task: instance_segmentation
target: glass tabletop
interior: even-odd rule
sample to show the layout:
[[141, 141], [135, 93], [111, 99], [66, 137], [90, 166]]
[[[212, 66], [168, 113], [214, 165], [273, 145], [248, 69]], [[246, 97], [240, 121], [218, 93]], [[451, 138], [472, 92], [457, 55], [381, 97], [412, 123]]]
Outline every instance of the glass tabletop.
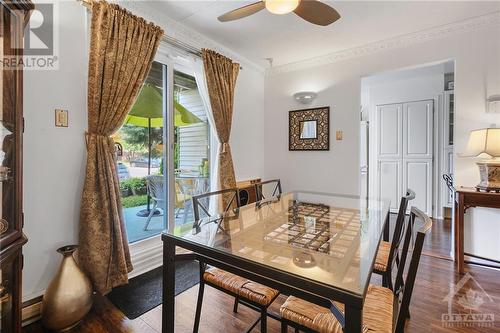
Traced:
[[203, 219], [194, 223], [192, 229], [187, 230], [184, 234], [172, 236], [220, 251], [280, 270], [357, 294], [363, 295], [368, 285], [379, 242], [382, 236], [385, 220], [389, 210], [389, 201], [361, 200], [357, 197], [314, 193], [310, 192], [291, 192], [270, 200], [245, 206], [226, 214]]

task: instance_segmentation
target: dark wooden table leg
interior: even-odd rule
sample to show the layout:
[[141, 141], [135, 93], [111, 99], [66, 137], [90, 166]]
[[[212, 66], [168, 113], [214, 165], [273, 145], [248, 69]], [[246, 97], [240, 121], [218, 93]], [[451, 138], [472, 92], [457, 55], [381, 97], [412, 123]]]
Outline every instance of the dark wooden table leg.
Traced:
[[457, 266], [458, 266], [459, 251], [459, 247], [458, 245], [459, 241], [458, 232], [458, 222], [459, 218], [458, 215], [459, 209], [458, 200], [458, 194], [456, 194], [457, 196], [455, 199], [454, 204], [454, 217], [453, 222], [454, 250], [454, 261]]
[[460, 274], [464, 274], [464, 219], [465, 211], [464, 200], [464, 196], [460, 194], [458, 198], [458, 208], [456, 225], [457, 233], [457, 249], [458, 251], [457, 256], [458, 270]]
[[384, 229], [383, 234], [383, 240], [387, 242], [389, 242], [390, 234], [389, 236], [390, 230], [390, 212], [388, 212], [387, 216], [386, 216]]
[[170, 239], [163, 239], [163, 293], [162, 316], [162, 333], [174, 333], [175, 317], [175, 267], [175, 243]]
[[346, 304], [345, 307], [345, 327], [344, 332], [347, 333], [358, 333], [362, 332], [362, 309], [358, 307], [351, 306]]

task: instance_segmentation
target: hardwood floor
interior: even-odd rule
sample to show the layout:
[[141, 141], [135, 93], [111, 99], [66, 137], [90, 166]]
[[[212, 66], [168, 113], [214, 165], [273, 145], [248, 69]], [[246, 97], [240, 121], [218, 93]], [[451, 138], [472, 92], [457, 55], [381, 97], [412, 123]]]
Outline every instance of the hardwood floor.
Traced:
[[434, 220], [433, 223], [431, 233], [426, 237], [424, 247], [423, 253], [427, 255], [434, 256], [440, 258], [451, 259], [452, 241], [451, 232], [452, 234], [452, 226], [451, 228], [452, 221], [449, 219], [442, 220]]
[[[486, 327], [480, 327], [476, 325], [447, 327], [443, 325], [442, 316], [448, 313], [448, 303], [446, 297], [455, 285], [459, 283], [462, 277], [456, 272], [453, 262], [440, 257], [440, 254], [448, 255], [450, 247], [449, 226], [446, 221], [435, 221], [431, 235], [426, 242], [425, 252], [433, 256], [424, 255], [421, 260], [411, 303], [411, 319], [407, 320], [406, 333], [448, 332], [467, 332], [476, 333], [500, 332], [500, 271], [471, 265], [465, 267], [471, 278], [464, 282], [463, 287], [451, 299], [451, 313], [470, 313], [462, 305], [466, 299], [475, 300], [480, 305], [478, 311], [483, 314], [492, 314], [496, 321]], [[134, 320], [128, 320], [106, 297], [96, 297], [94, 308], [81, 325], [70, 332], [77, 333], [161, 333], [161, 306], [156, 308]], [[232, 313], [233, 298], [207, 286], [205, 293], [200, 329], [200, 333], [220, 332], [229, 333], [244, 332], [258, 316], [257, 313], [241, 305], [237, 314]], [[192, 332], [192, 328], [198, 287], [195, 286], [176, 297], [176, 332]], [[37, 333], [44, 332], [39, 322], [24, 328], [24, 333]], [[269, 319], [268, 332], [280, 333], [280, 325], [276, 320]], [[280, 296], [270, 310], [279, 313], [279, 307], [286, 297]], [[372, 283], [380, 284], [380, 280], [374, 276]], [[252, 332], [259, 332], [258, 327]]]

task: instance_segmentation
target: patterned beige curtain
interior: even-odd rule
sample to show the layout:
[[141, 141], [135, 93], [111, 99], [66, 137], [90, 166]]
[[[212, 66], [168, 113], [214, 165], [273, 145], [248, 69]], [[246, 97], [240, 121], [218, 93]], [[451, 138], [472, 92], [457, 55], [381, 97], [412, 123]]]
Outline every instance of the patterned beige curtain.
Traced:
[[[236, 81], [239, 71], [239, 64], [232, 62], [232, 60], [211, 50], [203, 49], [202, 54], [207, 85], [216, 130], [220, 143], [220, 149], [218, 155], [218, 173], [220, 189], [234, 188], [236, 185], [234, 169], [229, 141], [231, 130], [235, 89]], [[222, 207], [226, 207], [231, 195], [222, 198]]]
[[128, 274], [132, 269], [120, 198], [119, 183], [116, 166], [114, 141], [109, 137], [120, 128], [134, 102], [149, 71], [163, 32], [160, 28], [132, 14], [116, 5], [101, 1], [92, 3], [91, 41], [89, 59], [88, 90], [88, 132], [86, 136], [87, 148], [87, 160], [86, 175], [81, 204], [79, 241], [80, 245], [78, 258], [80, 264], [92, 280], [97, 291], [105, 295], [114, 287], [128, 282]]

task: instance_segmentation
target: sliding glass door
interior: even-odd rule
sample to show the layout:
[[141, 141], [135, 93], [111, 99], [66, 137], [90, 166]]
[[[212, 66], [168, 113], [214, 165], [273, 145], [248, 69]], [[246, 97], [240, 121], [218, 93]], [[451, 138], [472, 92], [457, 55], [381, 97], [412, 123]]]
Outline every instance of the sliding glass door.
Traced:
[[166, 57], [157, 56], [157, 61], [154, 62], [142, 88], [122, 127], [114, 136], [117, 148], [117, 163], [122, 199], [123, 211], [129, 243], [133, 243], [159, 236], [165, 228], [172, 228], [177, 232], [181, 233], [192, 226], [193, 218], [192, 196], [210, 191], [210, 133], [207, 114], [193, 72], [186, 61], [181, 65]]
[[165, 164], [166, 158], [164, 146], [167, 141], [164, 134], [166, 107], [164, 100], [166, 88], [166, 81], [167, 65], [154, 61], [143, 86], [121, 129], [117, 132], [113, 138], [117, 146], [118, 161], [117, 165], [121, 190], [123, 211], [129, 243], [136, 242], [160, 234], [165, 227], [167, 214], [166, 185], [166, 171]]
[[207, 114], [194, 76], [190, 74], [186, 68], [180, 69], [174, 65], [173, 81], [174, 123], [173, 157], [174, 161], [174, 208], [175, 230], [180, 233], [192, 227], [193, 215], [192, 196], [207, 192], [210, 188], [210, 171], [209, 149], [210, 135]]

